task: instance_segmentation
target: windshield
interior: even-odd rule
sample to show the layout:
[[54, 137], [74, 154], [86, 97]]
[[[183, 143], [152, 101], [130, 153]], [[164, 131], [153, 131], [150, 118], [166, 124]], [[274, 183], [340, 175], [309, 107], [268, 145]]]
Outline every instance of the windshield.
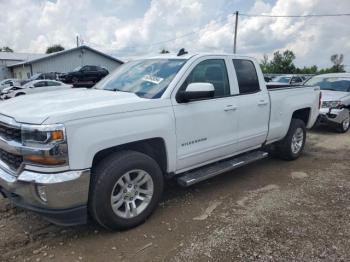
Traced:
[[306, 82], [305, 85], [314, 86], [319, 86], [321, 90], [328, 90], [346, 92], [350, 92], [350, 78], [340, 77], [325, 77], [327, 78], [321, 77], [313, 77]]
[[273, 82], [285, 83], [289, 83], [289, 82], [291, 78], [291, 77], [280, 76], [278, 77], [273, 78]]
[[80, 71], [80, 69], [83, 67], [81, 66], [79, 66], [77, 67], [71, 71], [75, 72]]
[[114, 73], [99, 83], [96, 87], [98, 89], [127, 92], [133, 93], [144, 98], [159, 98], [164, 92], [169, 84], [186, 61], [183, 59], [146, 59], [126, 63], [118, 68]]
[[40, 75], [40, 73], [36, 74], [35, 74], [28, 79], [30, 80], [36, 80]]

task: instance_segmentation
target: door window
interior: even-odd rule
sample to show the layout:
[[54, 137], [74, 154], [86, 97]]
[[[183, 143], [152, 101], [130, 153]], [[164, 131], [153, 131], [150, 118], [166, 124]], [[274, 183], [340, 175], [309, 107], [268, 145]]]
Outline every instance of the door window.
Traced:
[[43, 87], [47, 85], [46, 82], [47, 81], [41, 81], [36, 83], [35, 82], [34, 87]]
[[300, 83], [304, 81], [299, 77], [293, 77], [291, 81], [291, 83]]
[[195, 83], [204, 82], [213, 84], [215, 90], [214, 95], [215, 98], [221, 97], [230, 96], [230, 88], [227, 71], [224, 59], [210, 59], [201, 62], [195, 67], [186, 79], [182, 86], [181, 86], [180, 90], [185, 90], [187, 86], [191, 83]]
[[237, 77], [239, 88], [240, 94], [244, 94], [255, 93], [260, 91], [260, 87], [258, 78], [255, 67], [252, 61], [248, 60], [238, 59], [234, 59], [233, 62]]
[[60, 86], [61, 84], [59, 82], [51, 81], [47, 81], [47, 85], [50, 86]]

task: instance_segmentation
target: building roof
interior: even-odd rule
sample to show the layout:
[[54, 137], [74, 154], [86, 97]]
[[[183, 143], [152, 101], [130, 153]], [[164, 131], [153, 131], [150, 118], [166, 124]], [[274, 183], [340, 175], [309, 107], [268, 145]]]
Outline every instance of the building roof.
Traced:
[[29, 59], [25, 61], [18, 63], [14, 64], [8, 67], [13, 67], [21, 65], [25, 65], [30, 64], [47, 59], [62, 55], [62, 54], [66, 54], [74, 51], [82, 49], [86, 49], [96, 53], [100, 55], [108, 58], [122, 64], [124, 62], [112, 56], [99, 51], [90, 47], [84, 45], [77, 47], [61, 51], [49, 54], [45, 54], [40, 57]]
[[0, 60], [9, 60], [20, 61], [24, 61], [28, 60], [35, 59], [45, 56], [45, 54], [31, 53], [26, 53], [8, 52], [0, 52]]

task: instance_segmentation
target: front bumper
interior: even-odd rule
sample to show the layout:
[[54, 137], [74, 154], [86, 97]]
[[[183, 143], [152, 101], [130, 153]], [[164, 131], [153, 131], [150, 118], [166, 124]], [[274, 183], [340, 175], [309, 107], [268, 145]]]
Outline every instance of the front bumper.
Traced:
[[[41, 214], [50, 221], [56, 224], [63, 225], [74, 225], [87, 223], [87, 207], [90, 178], [90, 169], [84, 170], [69, 171], [58, 173], [41, 173], [25, 170], [21, 172], [17, 177], [2, 168], [0, 168], [0, 191], [3, 196], [9, 198], [16, 205], [35, 212]], [[45, 191], [45, 201], [39, 194], [39, 187], [41, 192]]]
[[346, 119], [349, 117], [349, 110], [345, 108], [341, 109], [337, 109], [321, 108], [319, 117], [317, 123], [323, 125], [321, 124], [330, 125], [336, 125], [340, 124]]

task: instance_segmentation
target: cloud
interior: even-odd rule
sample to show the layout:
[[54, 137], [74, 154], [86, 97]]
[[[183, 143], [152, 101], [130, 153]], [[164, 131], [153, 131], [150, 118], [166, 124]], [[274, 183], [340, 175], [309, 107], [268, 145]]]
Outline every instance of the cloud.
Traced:
[[[75, 46], [75, 38], [78, 33], [86, 44], [103, 51], [122, 57], [136, 56], [159, 52], [162, 47], [174, 51], [183, 47], [194, 52], [232, 52], [233, 44], [234, 17], [233, 12], [240, 9], [243, 13], [281, 15], [336, 13], [346, 13], [350, 8], [350, 2], [346, 0], [276, 0], [258, 0], [254, 2], [241, 0], [157, 0], [147, 1], [125, 0], [106, 0], [102, 1], [92, 0], [59, 0], [55, 1], [33, 0], [14, 0], [10, 1], [0, 0], [0, 9], [2, 13], [0, 20], [0, 46], [7, 45], [18, 51], [44, 52], [47, 46], [58, 43], [68, 48]], [[297, 56], [296, 64], [300, 66], [316, 64], [321, 67], [330, 66], [330, 56], [335, 53], [344, 53], [346, 64], [350, 66], [350, 43], [349, 39], [350, 29], [350, 17], [306, 18], [268, 18], [239, 16], [238, 53], [261, 57], [265, 53], [270, 55], [277, 50], [292, 49]]]

